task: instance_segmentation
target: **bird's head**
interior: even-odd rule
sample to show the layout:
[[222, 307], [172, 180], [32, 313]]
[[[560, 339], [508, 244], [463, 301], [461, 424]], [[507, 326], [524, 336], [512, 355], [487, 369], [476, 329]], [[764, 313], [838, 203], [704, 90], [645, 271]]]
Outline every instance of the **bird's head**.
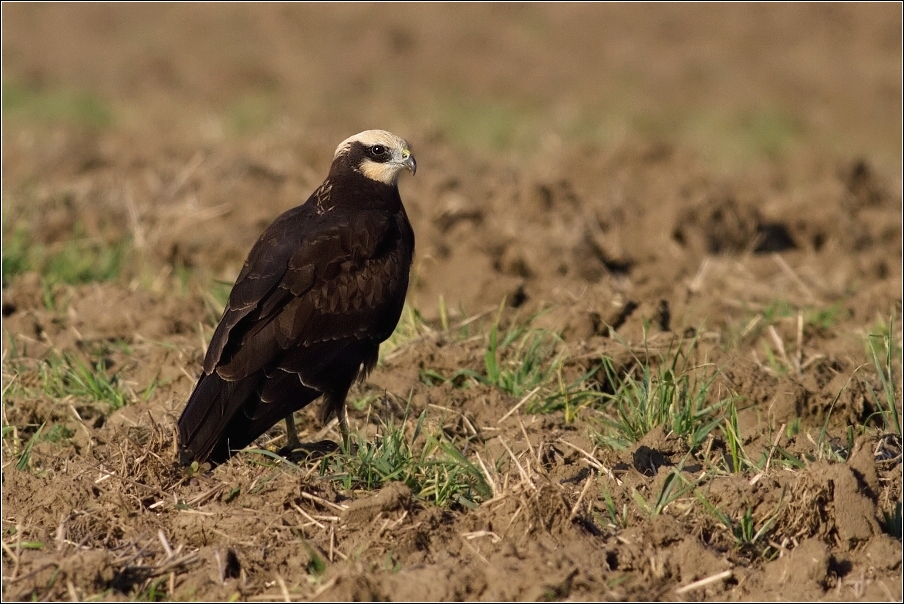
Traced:
[[405, 140], [387, 131], [381, 130], [365, 130], [346, 139], [337, 147], [334, 157], [334, 166], [340, 163], [346, 164], [370, 179], [392, 186], [396, 184], [400, 171], [405, 168], [415, 175], [416, 169], [416, 162], [409, 145]]

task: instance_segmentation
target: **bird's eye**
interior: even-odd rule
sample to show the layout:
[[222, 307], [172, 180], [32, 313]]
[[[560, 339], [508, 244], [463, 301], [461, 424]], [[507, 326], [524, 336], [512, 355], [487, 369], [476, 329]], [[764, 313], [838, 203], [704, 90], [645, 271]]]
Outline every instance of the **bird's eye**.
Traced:
[[378, 144], [379, 145], [373, 145], [370, 149], [371, 153], [375, 156], [383, 156], [386, 152], [386, 147]]

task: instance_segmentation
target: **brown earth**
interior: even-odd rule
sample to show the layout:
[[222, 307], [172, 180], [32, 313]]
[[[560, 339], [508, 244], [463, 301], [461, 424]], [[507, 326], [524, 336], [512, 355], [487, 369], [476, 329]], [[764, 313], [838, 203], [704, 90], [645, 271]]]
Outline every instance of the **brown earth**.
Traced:
[[[18, 231], [26, 249], [91, 251], [125, 242], [119, 277], [106, 282], [50, 283], [34, 272], [17, 273], [3, 283], [3, 599], [60, 599], [595, 600], [901, 600], [901, 535], [887, 531], [902, 498], [900, 442], [879, 419], [880, 377], [868, 353], [870, 336], [891, 329], [894, 406], [901, 407], [901, 8], [896, 4], [846, 5], [61, 5], [3, 4], [3, 265]], [[260, 231], [280, 212], [304, 200], [324, 176], [336, 143], [356, 131], [389, 128], [413, 142], [420, 170], [400, 185], [418, 240], [410, 302], [427, 323], [391, 344], [369, 382], [353, 393], [352, 425], [370, 442], [395, 421], [412, 437], [421, 412], [427, 410], [425, 431], [444, 435], [484, 474], [490, 496], [442, 506], [397, 481], [378, 489], [346, 488], [322, 476], [317, 460], [290, 466], [248, 454], [212, 471], [190, 475], [174, 469], [173, 425], [193, 383], [228, 286]], [[713, 377], [713, 396], [735, 400], [744, 450], [751, 459], [773, 459], [779, 449], [807, 462], [727, 472], [725, 424], [698, 450], [660, 426], [620, 450], [600, 440], [600, 411], [592, 406], [543, 414], [493, 386], [424, 380], [424, 372], [483, 371], [488, 332], [502, 301], [501, 324], [512, 325], [544, 310], [531, 326], [556, 332], [566, 382], [595, 369], [604, 357], [623, 375], [684, 350], [693, 372]], [[95, 362], [117, 376], [130, 404], [112, 414], [91, 398], [42, 394], [42, 361], [62, 353]], [[704, 501], [736, 520], [750, 513], [765, 536], [741, 547]], [[15, 466], [40, 425], [62, 425], [66, 439], [37, 441], [23, 470]], [[646, 507], [678, 480], [698, 486], [651, 513]], [[306, 435], [312, 439], [321, 429], [305, 410]], [[281, 425], [263, 440], [279, 444]]]

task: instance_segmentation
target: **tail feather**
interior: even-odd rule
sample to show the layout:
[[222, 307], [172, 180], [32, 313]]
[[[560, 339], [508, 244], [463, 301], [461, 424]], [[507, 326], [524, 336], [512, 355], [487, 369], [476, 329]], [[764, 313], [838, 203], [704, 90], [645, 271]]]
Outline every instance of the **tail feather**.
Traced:
[[247, 446], [287, 415], [302, 408], [322, 394], [318, 391], [302, 385], [296, 374], [278, 371], [276, 375], [268, 376], [262, 372], [244, 379], [235, 381], [224, 380], [216, 372], [200, 377], [178, 422], [180, 441], [180, 461], [184, 466], [194, 461], [218, 464], [225, 462], [237, 451]]
[[248, 379], [230, 382], [223, 379], [215, 372], [209, 375], [201, 375], [178, 422], [180, 442], [180, 458], [183, 463], [189, 463], [193, 460], [205, 461], [220, 439], [223, 431], [239, 409], [255, 389], [256, 380]]

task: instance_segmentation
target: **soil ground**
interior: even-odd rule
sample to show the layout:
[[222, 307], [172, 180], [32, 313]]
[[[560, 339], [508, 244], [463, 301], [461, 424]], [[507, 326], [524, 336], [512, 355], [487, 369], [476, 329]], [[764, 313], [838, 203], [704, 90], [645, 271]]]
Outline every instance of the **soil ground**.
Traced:
[[[143, 5], [3, 3], [3, 13], [3, 599], [644, 600], [902, 600], [900, 419], [902, 260], [902, 21], [898, 4], [704, 5]], [[417, 452], [439, 441], [476, 476], [473, 491], [444, 500], [421, 479], [342, 482], [328, 457], [288, 463], [250, 451], [213, 470], [175, 469], [174, 425], [193, 383], [230, 285], [259, 232], [282, 211], [300, 203], [323, 180], [337, 142], [366, 128], [386, 128], [413, 142], [419, 173], [399, 183], [418, 240], [408, 312], [370, 379], [351, 394], [350, 417], [361, 443], [385, 442], [395, 427]], [[618, 443], [608, 436], [617, 417], [613, 383], [701, 387], [718, 420], [696, 442], [676, 432], [672, 416]], [[488, 384], [490, 334], [527, 324], [556, 370], [536, 391]], [[317, 425], [313, 409], [299, 413], [303, 439], [338, 438], [334, 427]], [[581, 377], [596, 394], [569, 405], [567, 385]], [[511, 344], [497, 359], [516, 374], [526, 363]], [[277, 449], [285, 432], [277, 425], [259, 444], [259, 451]], [[558, 383], [566, 393], [563, 406], [537, 404]]]

